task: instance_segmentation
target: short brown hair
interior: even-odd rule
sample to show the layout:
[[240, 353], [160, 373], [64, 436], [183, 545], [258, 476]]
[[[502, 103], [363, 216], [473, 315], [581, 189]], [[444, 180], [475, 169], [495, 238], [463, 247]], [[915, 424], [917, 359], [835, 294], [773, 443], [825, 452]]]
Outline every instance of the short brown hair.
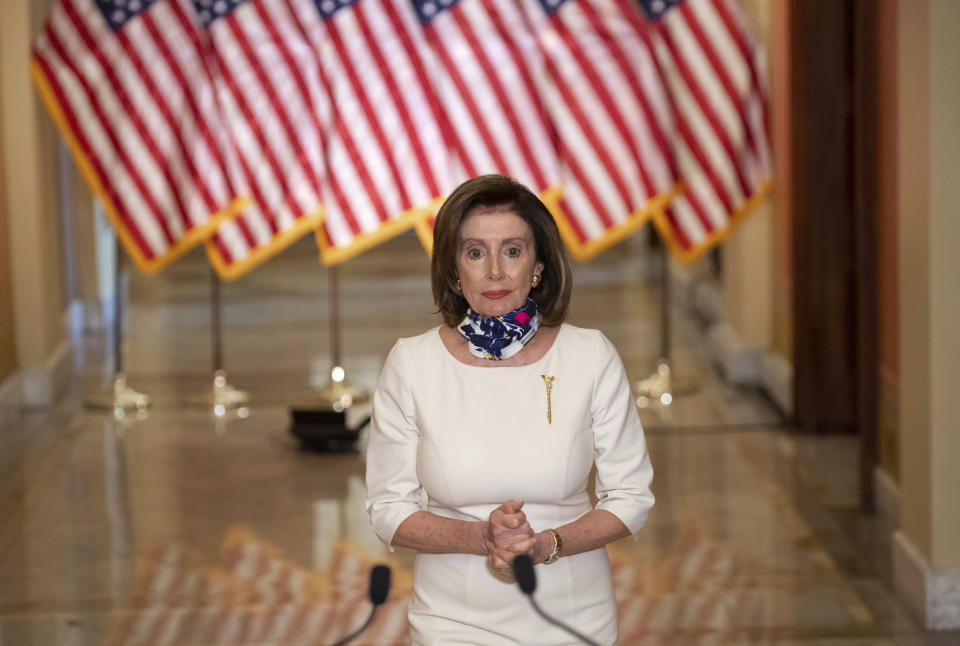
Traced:
[[433, 229], [433, 247], [431, 263], [431, 280], [434, 300], [447, 325], [454, 327], [463, 320], [469, 306], [466, 300], [455, 288], [458, 279], [456, 265], [460, 242], [460, 229], [466, 218], [478, 211], [510, 211], [528, 223], [533, 233], [536, 261], [544, 265], [540, 284], [531, 290], [530, 295], [537, 304], [541, 324], [555, 326], [563, 322], [568, 311], [572, 284], [570, 263], [556, 224], [548, 209], [538, 197], [525, 186], [506, 176], [491, 174], [478, 176], [464, 182], [451, 193], [438, 212]]

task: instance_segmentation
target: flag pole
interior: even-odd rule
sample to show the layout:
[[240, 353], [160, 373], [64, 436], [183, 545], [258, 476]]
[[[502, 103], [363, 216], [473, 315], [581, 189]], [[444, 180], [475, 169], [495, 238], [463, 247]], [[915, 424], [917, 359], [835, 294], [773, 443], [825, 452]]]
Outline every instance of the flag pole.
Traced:
[[672, 321], [672, 283], [670, 277], [670, 258], [667, 246], [661, 238], [659, 245], [660, 251], [660, 274], [661, 300], [660, 325], [661, 331], [659, 356], [655, 372], [651, 375], [637, 382], [635, 388], [637, 405], [642, 408], [666, 408], [672, 405], [676, 397], [689, 395], [699, 391], [700, 384], [693, 378], [678, 378], [673, 369], [672, 350]]
[[124, 369], [123, 352], [123, 320], [121, 267], [123, 255], [119, 238], [114, 235], [113, 293], [111, 307], [111, 318], [112, 350], [110, 360], [112, 365], [110, 385], [98, 387], [84, 397], [84, 403], [88, 408], [103, 409], [113, 409], [116, 417], [123, 418], [126, 412], [135, 410], [143, 414], [147, 409], [151, 400], [148, 396], [129, 387]]
[[660, 361], [669, 365], [671, 364], [672, 336], [671, 322], [672, 294], [670, 276], [669, 257], [666, 246], [661, 241], [661, 269], [660, 273], [661, 283], [661, 338]]
[[342, 363], [340, 312], [340, 279], [337, 265], [328, 266], [329, 289], [329, 317], [331, 366], [329, 381], [319, 388], [313, 390], [302, 400], [290, 405], [291, 422], [290, 433], [299, 439], [302, 447], [314, 451], [327, 453], [354, 450], [359, 436], [359, 431], [369, 420], [369, 416], [360, 421], [357, 414], [348, 415], [352, 410], [355, 414], [369, 399], [369, 394], [366, 390], [349, 385]]
[[342, 362], [340, 307], [340, 282], [338, 265], [332, 265], [328, 267], [329, 287], [329, 314], [331, 366], [330, 379], [326, 384], [313, 392], [310, 398], [312, 403], [339, 412], [344, 411], [355, 405], [365, 403], [369, 398], [369, 393], [363, 389], [349, 384]]
[[247, 392], [235, 388], [229, 384], [224, 366], [222, 310], [221, 281], [215, 270], [211, 266], [210, 273], [211, 329], [212, 363], [213, 378], [210, 386], [205, 388], [198, 393], [188, 398], [187, 403], [191, 405], [212, 408], [214, 414], [218, 417], [224, 416], [229, 409], [242, 409], [249, 401], [249, 396]]

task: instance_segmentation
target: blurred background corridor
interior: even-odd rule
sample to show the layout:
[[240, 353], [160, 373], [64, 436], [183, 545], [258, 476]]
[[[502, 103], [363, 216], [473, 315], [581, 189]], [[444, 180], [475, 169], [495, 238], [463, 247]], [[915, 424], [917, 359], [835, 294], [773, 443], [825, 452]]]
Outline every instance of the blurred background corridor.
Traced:
[[[430, 291], [430, 228], [443, 196], [470, 174], [504, 171], [530, 184], [550, 207], [575, 264], [570, 324], [600, 330], [616, 345], [631, 380], [654, 467], [657, 504], [639, 535], [609, 545], [623, 646], [676, 645], [943, 646], [960, 643], [960, 405], [956, 374], [960, 359], [960, 216], [960, 3], [953, 0], [605, 0], [503, 0], [314, 2], [310, 0], [3, 0], [0, 22], [0, 646], [175, 646], [331, 644], [365, 622], [369, 570], [380, 562], [393, 568], [392, 593], [357, 644], [409, 644], [406, 612], [414, 553], [381, 545], [364, 510], [365, 423], [381, 366], [394, 342], [441, 324]], [[292, 434], [293, 410], [343, 418], [351, 441], [322, 450]]]

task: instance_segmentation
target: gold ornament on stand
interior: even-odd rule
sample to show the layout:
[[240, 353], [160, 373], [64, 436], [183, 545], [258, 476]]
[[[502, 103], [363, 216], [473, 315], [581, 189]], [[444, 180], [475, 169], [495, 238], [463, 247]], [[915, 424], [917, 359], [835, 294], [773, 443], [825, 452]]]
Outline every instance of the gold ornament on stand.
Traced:
[[191, 405], [211, 408], [215, 416], [222, 417], [230, 410], [236, 410], [237, 417], [244, 418], [250, 414], [245, 405], [249, 403], [249, 394], [230, 385], [227, 379], [225, 371], [216, 369], [211, 385], [200, 392], [188, 398], [187, 403]]
[[151, 399], [145, 394], [135, 390], [127, 385], [127, 376], [123, 373], [116, 373], [110, 386], [104, 387], [87, 394], [84, 398], [84, 402], [87, 407], [98, 409], [114, 409], [115, 415], [122, 418], [126, 412], [135, 411], [139, 414], [144, 414], [148, 409]]

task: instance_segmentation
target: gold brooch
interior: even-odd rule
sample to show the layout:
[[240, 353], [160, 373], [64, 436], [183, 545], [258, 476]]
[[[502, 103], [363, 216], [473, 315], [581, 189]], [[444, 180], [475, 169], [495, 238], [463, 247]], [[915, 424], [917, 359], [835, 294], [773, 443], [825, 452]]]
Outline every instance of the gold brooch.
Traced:
[[541, 376], [545, 383], [547, 400], [547, 416], [548, 424], [552, 424], [551, 392], [553, 387], [553, 383], [557, 378], [557, 377], [545, 375], [541, 375]]

